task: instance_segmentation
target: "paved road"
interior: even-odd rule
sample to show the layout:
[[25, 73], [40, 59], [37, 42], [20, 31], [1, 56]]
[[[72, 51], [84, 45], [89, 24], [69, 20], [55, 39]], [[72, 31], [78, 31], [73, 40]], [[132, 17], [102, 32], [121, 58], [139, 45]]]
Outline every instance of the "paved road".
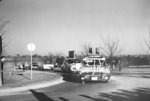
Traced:
[[150, 101], [150, 80], [149, 76], [150, 74], [146, 74], [146, 76], [140, 75], [142, 74], [126, 74], [122, 75], [118, 74], [112, 75], [111, 79], [108, 83], [98, 82], [91, 82], [87, 83], [84, 85], [80, 84], [78, 80], [72, 78], [74, 77], [68, 74], [63, 75], [65, 78], [66, 82], [53, 86], [41, 89], [36, 90], [32, 90], [25, 92], [18, 93], [17, 95], [13, 95], [0, 97], [0, 101]]

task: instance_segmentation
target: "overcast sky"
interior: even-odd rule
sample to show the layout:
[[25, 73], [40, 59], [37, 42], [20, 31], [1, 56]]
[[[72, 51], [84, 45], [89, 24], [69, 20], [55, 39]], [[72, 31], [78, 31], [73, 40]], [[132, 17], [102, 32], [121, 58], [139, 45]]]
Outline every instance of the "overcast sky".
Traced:
[[116, 37], [120, 39], [120, 44], [125, 50], [125, 54], [141, 54], [144, 46], [144, 40], [148, 35], [149, 31], [150, 19], [150, 0], [4, 0], [1, 4], [1, 10], [0, 16], [5, 15], [7, 20], [11, 20], [8, 26], [9, 38], [12, 40], [7, 49], [8, 54], [12, 55], [19, 54], [27, 54], [29, 53], [27, 49], [27, 44], [31, 42], [35, 43], [36, 47], [34, 53], [41, 54], [47, 54], [50, 52], [59, 52], [61, 51], [66, 54], [69, 50], [73, 50], [80, 51], [81, 49], [81, 45], [87, 43], [91, 42], [92, 44], [96, 45], [100, 44], [101, 37]]

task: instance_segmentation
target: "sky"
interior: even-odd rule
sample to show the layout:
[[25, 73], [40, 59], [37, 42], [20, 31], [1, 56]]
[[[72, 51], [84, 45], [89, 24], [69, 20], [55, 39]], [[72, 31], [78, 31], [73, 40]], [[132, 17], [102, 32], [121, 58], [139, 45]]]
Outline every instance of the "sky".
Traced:
[[146, 47], [144, 41], [145, 38], [147, 38], [150, 28], [150, 0], [3, 0], [0, 5], [0, 16], [5, 16], [10, 22], [8, 25], [7, 31], [11, 40], [7, 47], [7, 54], [11, 55], [20, 54], [30, 54], [26, 46], [30, 43], [34, 43], [36, 46], [34, 53], [42, 55], [48, 54], [50, 52], [61, 52], [65, 54], [70, 50], [80, 51], [83, 44], [91, 43], [93, 46], [101, 44], [101, 37], [107, 39], [108, 37], [113, 38], [118, 38], [120, 41], [120, 46], [123, 47], [125, 54], [143, 54], [143, 48], [145, 51]]

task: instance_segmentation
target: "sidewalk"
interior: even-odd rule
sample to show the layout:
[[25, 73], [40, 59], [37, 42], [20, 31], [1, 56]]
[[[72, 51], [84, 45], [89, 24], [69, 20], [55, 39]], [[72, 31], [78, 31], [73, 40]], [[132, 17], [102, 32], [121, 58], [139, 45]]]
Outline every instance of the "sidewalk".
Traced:
[[121, 71], [117, 70], [111, 71], [113, 73], [120, 73], [125, 74], [126, 73], [130, 74], [131, 72], [131, 74], [136, 73], [150, 73], [150, 68], [123, 68]]
[[16, 93], [23, 91], [26, 91], [31, 89], [35, 89], [51, 86], [56, 84], [61, 83], [63, 82], [63, 78], [60, 76], [53, 73], [40, 71], [32, 71], [32, 78], [33, 76], [32, 81], [30, 78], [31, 74], [30, 74], [31, 72], [29, 71], [25, 71], [24, 73], [21, 69], [19, 72], [19, 70], [12, 73], [11, 73], [7, 76], [7, 80], [3, 81], [5, 82], [3, 86], [1, 87], [0, 88], [0, 96], [8, 95]]
[[144, 78], [148, 78], [149, 80], [150, 76], [150, 68], [124, 68], [126, 69], [122, 69], [121, 71], [111, 71], [111, 74], [114, 75], [121, 75], [133, 77]]

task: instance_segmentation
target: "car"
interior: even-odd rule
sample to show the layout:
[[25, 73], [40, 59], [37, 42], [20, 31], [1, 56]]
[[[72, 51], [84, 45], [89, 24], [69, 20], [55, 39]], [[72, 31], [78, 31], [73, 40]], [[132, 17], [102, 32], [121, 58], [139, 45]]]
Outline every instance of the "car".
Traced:
[[56, 72], [62, 72], [62, 69], [59, 67], [54, 67], [53, 71]]
[[18, 66], [19, 69], [23, 69], [23, 64], [21, 64], [19, 65]]
[[46, 70], [53, 70], [54, 66], [54, 64], [43, 64], [43, 69]]
[[[32, 63], [32, 69], [38, 69], [38, 64], [36, 63]], [[31, 64], [26, 65], [27, 67], [25, 68], [31, 69]]]
[[82, 65], [81, 61], [78, 59], [73, 58], [69, 58], [65, 60], [61, 67], [62, 71], [66, 72], [70, 72], [74, 73], [79, 72], [80, 68]]
[[32, 63], [32, 68], [34, 69], [38, 69], [38, 64], [36, 63]]
[[89, 57], [85, 57], [83, 60], [83, 64], [81, 68], [80, 69], [79, 73], [79, 77], [83, 85], [86, 81], [101, 81], [108, 82], [109, 78], [110, 80], [111, 75], [110, 70], [110, 66], [105, 64], [107, 63], [106, 62], [104, 57], [98, 56], [87, 56]]

